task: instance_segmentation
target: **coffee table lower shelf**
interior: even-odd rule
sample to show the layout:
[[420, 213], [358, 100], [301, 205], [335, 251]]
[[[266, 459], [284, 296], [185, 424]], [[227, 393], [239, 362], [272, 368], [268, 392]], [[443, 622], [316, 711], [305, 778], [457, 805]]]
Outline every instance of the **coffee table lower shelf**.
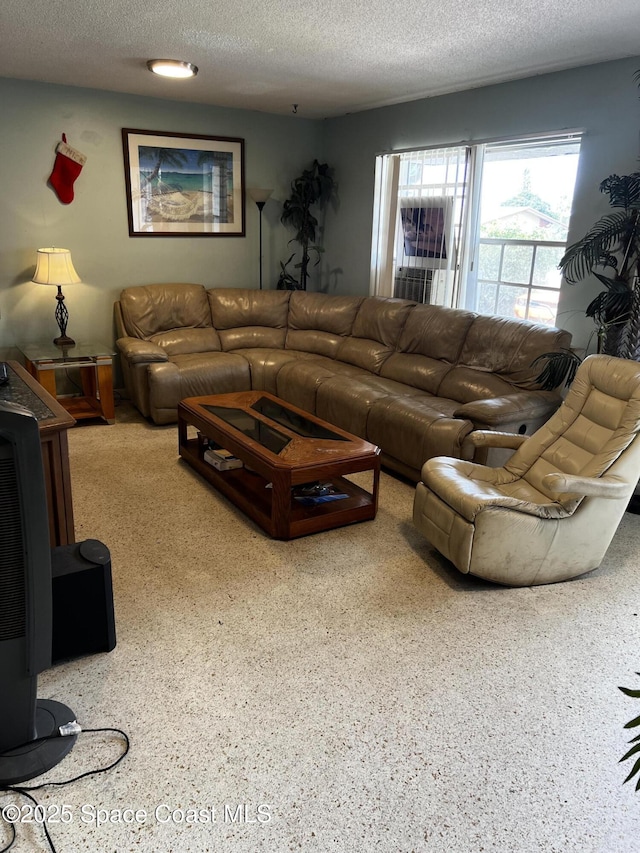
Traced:
[[[325, 465], [320, 479], [324, 482], [331, 482], [341, 493], [348, 494], [347, 498], [310, 507], [303, 506], [291, 496], [292, 483], [274, 481], [268, 489], [268, 480], [258, 473], [245, 467], [221, 472], [202, 459], [202, 447], [196, 438], [180, 442], [180, 455], [186, 462], [273, 538], [287, 540], [358, 522], [374, 519], [377, 511], [377, 495], [379, 476], [379, 466], [372, 469], [370, 462], [361, 468], [356, 465], [347, 473], [354, 473], [358, 470], [370, 470], [373, 478], [372, 492], [368, 492]], [[318, 478], [310, 475], [310, 481]]]

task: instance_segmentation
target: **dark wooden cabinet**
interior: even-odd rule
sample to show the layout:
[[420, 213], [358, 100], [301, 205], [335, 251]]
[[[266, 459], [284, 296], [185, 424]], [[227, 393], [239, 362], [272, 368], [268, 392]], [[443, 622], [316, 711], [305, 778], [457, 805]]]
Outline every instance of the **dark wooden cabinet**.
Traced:
[[32, 411], [38, 421], [41, 445], [49, 515], [50, 546], [66, 545], [75, 542], [72, 494], [69, 463], [67, 430], [77, 422], [18, 362], [8, 361], [9, 383], [0, 388], [0, 399], [16, 403]]

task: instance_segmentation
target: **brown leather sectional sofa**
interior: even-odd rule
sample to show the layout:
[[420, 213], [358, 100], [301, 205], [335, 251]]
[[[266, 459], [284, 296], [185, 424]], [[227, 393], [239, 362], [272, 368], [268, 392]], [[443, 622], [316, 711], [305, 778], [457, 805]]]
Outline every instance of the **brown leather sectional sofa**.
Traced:
[[125, 289], [116, 305], [117, 342], [127, 392], [141, 413], [160, 425], [177, 421], [177, 402], [185, 397], [252, 389], [268, 391], [380, 446], [383, 464], [417, 481], [424, 461], [439, 454], [470, 459], [474, 449], [464, 438], [477, 428], [531, 433], [547, 420], [561, 403], [560, 393], [539, 391], [532, 362], [538, 354], [570, 346], [570, 333], [526, 322], [401, 300], [372, 297], [331, 296], [319, 293], [223, 288], [207, 289], [197, 284], [155, 284]]

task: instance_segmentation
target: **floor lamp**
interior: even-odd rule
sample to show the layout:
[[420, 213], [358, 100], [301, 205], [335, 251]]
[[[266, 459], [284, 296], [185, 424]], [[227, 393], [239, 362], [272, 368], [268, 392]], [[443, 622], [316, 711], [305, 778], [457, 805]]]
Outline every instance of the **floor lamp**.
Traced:
[[259, 211], [259, 285], [261, 291], [263, 288], [262, 255], [262, 212], [265, 204], [272, 194], [273, 190], [271, 189], [254, 188], [248, 190], [251, 197], [255, 202]]

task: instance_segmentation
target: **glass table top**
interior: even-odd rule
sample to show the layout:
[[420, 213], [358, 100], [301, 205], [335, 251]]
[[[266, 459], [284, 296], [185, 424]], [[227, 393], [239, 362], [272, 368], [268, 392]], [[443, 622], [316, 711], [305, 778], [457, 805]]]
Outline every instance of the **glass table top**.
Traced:
[[[253, 439], [272, 452], [278, 454], [290, 443], [291, 437], [252, 415], [246, 410], [206, 404], [202, 407], [235, 428], [248, 437]], [[348, 439], [268, 398], [260, 398], [250, 407], [277, 424], [284, 426], [301, 437], [305, 438], [347, 441]]]
[[112, 358], [115, 354], [114, 348], [95, 342], [84, 343], [80, 342], [71, 347], [60, 347], [49, 341], [18, 344], [19, 351], [30, 361], [34, 363], [42, 361], [51, 362], [67, 365], [83, 361], [91, 361], [97, 358]]
[[275, 401], [262, 396], [250, 407], [254, 410], [294, 432], [301, 437], [317, 439], [322, 439], [346, 441], [345, 437], [324, 426], [313, 421], [301, 414], [297, 413]]

